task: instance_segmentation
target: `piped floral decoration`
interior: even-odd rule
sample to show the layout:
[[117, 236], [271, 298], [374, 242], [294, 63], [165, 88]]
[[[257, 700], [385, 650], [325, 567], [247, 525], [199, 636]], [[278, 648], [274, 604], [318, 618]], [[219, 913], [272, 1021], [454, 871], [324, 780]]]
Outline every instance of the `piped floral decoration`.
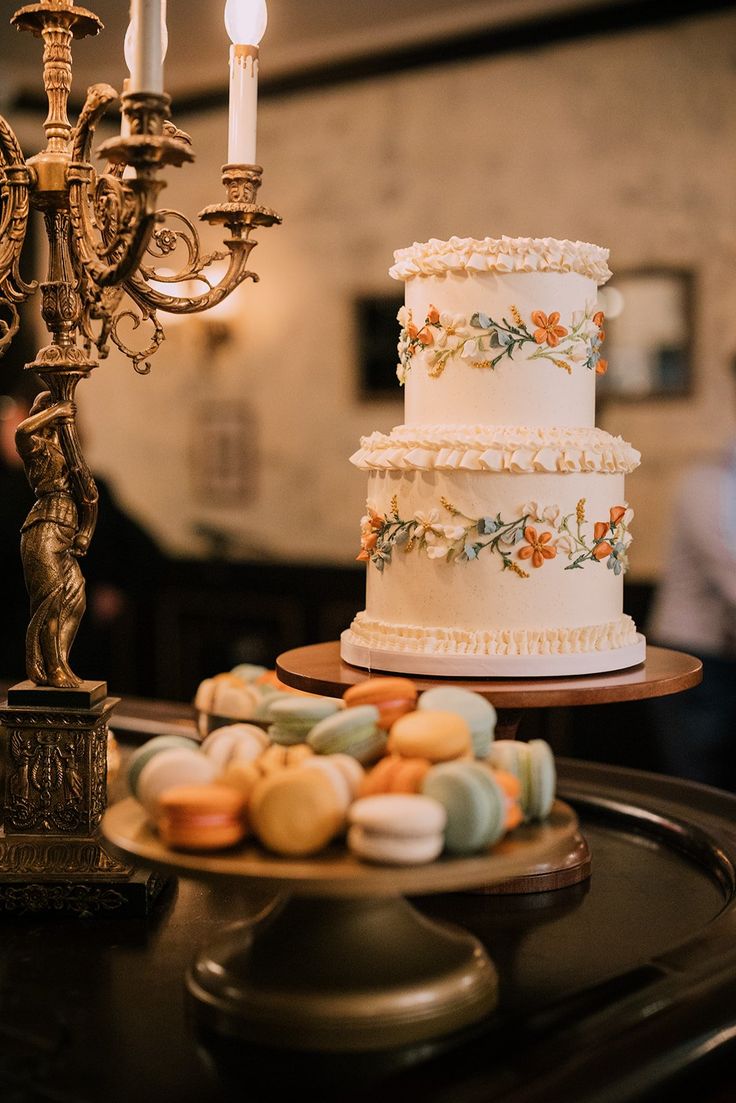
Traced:
[[634, 511], [625, 504], [610, 507], [608, 519], [590, 522], [586, 517], [586, 499], [579, 499], [575, 511], [563, 515], [557, 505], [540, 506], [536, 501], [524, 504], [513, 519], [505, 521], [501, 515], [470, 518], [442, 496], [439, 507], [417, 512], [410, 518], [402, 518], [395, 494], [388, 514], [381, 514], [369, 505], [361, 523], [361, 549], [356, 559], [371, 563], [382, 573], [396, 551], [410, 553], [416, 549], [432, 559], [463, 562], [475, 560], [484, 554], [498, 556], [503, 570], [510, 570], [522, 579], [531, 577], [523, 564], [535, 572], [559, 556], [567, 559], [565, 570], [583, 569], [584, 565], [605, 562], [617, 577], [628, 569], [629, 528]]
[[403, 385], [416, 357], [421, 356], [431, 377], [439, 377], [452, 359], [458, 358], [477, 368], [493, 370], [504, 359], [512, 359], [520, 349], [527, 347], [527, 360], [547, 360], [570, 375], [577, 364], [601, 374], [607, 370], [607, 362], [601, 359], [600, 351], [605, 335], [603, 328], [604, 313], [595, 309], [594, 304], [588, 304], [585, 310], [573, 313], [569, 325], [562, 325], [560, 312], [532, 311], [527, 325], [516, 305], [510, 305], [508, 318], [495, 319], [480, 310], [470, 316], [441, 312], [431, 304], [422, 323], [418, 325], [410, 308], [403, 306], [396, 317], [401, 325], [398, 348], [399, 360], [397, 375]]

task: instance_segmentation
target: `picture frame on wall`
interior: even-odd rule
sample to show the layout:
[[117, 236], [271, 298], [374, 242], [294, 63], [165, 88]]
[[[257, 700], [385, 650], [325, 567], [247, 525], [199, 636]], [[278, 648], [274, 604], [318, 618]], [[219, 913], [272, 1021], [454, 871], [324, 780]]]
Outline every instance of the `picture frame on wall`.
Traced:
[[598, 293], [598, 302], [605, 315], [605, 339], [603, 354], [611, 369], [597, 379], [597, 396], [600, 402], [611, 399], [633, 401], [653, 398], [682, 398], [691, 394], [693, 387], [693, 341], [695, 314], [694, 290], [695, 280], [692, 271], [675, 267], [657, 266], [619, 272]]
[[354, 299], [354, 321], [357, 338], [358, 360], [358, 372], [357, 377], [358, 395], [361, 400], [403, 400], [397, 377], [399, 324], [396, 316], [403, 303], [403, 294], [384, 293], [359, 295]]
[[[634, 401], [650, 398], [687, 397], [693, 390], [693, 340], [695, 313], [695, 277], [690, 269], [664, 266], [653, 266], [621, 271], [598, 292], [598, 303], [605, 315], [605, 342], [602, 353], [612, 370], [598, 376], [596, 390], [599, 401], [615, 400]], [[396, 316], [403, 303], [401, 295], [376, 294], [356, 296], [354, 307], [358, 354], [358, 392], [362, 400], [399, 399], [396, 371], [399, 327]]]

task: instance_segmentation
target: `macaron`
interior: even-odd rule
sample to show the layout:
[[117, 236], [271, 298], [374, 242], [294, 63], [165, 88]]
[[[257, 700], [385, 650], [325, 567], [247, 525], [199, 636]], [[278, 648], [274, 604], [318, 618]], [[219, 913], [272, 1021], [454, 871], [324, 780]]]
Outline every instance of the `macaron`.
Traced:
[[518, 778], [521, 786], [520, 801], [525, 820], [542, 819], [548, 815], [552, 807], [556, 786], [556, 772], [554, 756], [550, 746], [543, 740], [532, 740], [527, 743], [514, 740], [500, 740], [493, 743], [487, 761], [494, 768], [507, 771]]
[[348, 813], [349, 828], [347, 838], [348, 847], [357, 857], [376, 863], [396, 865], [424, 864], [433, 861], [443, 850], [446, 815], [444, 807], [435, 800], [419, 794], [400, 794], [392, 793], [365, 797], [353, 802]]
[[106, 759], [107, 771], [107, 781], [108, 785], [113, 784], [119, 774], [122, 762], [122, 757], [119, 745], [112, 730], [108, 728], [107, 739]]
[[387, 748], [388, 752], [406, 757], [425, 758], [434, 763], [472, 755], [472, 745], [470, 729], [464, 718], [453, 712], [422, 710], [409, 713], [397, 720], [390, 731]]
[[270, 720], [269, 710], [271, 705], [278, 700], [294, 700], [294, 694], [287, 692], [278, 690], [270, 686], [264, 685], [257, 685], [256, 687], [260, 695], [260, 701], [251, 719], [262, 722]]
[[345, 822], [345, 806], [332, 779], [318, 769], [297, 768], [273, 773], [257, 784], [251, 796], [250, 813], [253, 828], [262, 844], [277, 854], [289, 856], [305, 856], [319, 852], [343, 829]]
[[415, 709], [418, 692], [416, 687], [411, 680], [399, 677], [380, 677], [368, 679], [349, 688], [343, 695], [345, 706], [349, 708], [368, 704], [376, 706], [379, 711], [378, 725], [387, 732], [398, 718]]
[[269, 738], [263, 730], [251, 724], [238, 723], [217, 728], [205, 738], [201, 745], [201, 749], [220, 769], [224, 769], [229, 762], [236, 758], [242, 761], [253, 761], [269, 746]]
[[300, 764], [306, 758], [315, 754], [308, 744], [302, 743], [289, 746], [273, 743], [253, 762], [256, 767], [263, 775], [274, 773]]
[[417, 709], [456, 713], [465, 719], [470, 730], [475, 758], [483, 759], [487, 757], [494, 734], [497, 716], [496, 711], [492, 704], [478, 693], [457, 687], [438, 686], [422, 693], [417, 704]]
[[378, 726], [379, 710], [372, 704], [345, 709], [326, 718], [314, 727], [307, 738], [307, 742], [317, 754], [348, 754], [355, 758], [363, 765], [369, 764], [381, 756], [386, 746], [386, 735]]
[[321, 721], [342, 709], [342, 703], [339, 699], [324, 697], [299, 697], [290, 695], [270, 702], [266, 713], [271, 722], [268, 733], [273, 742], [285, 745], [291, 745], [305, 742], [311, 730]]
[[129, 761], [127, 771], [127, 779], [129, 788], [133, 796], [138, 797], [138, 784], [141, 772], [145, 766], [153, 757], [162, 752], [174, 748], [185, 749], [199, 753], [200, 744], [195, 740], [183, 736], [171, 735], [163, 735], [155, 737], [143, 744], [134, 752]]
[[521, 785], [517, 777], [506, 771], [490, 767], [485, 763], [478, 763], [491, 770], [493, 776], [504, 792], [506, 797], [506, 816], [505, 823], [506, 831], [512, 831], [524, 821], [524, 816], [521, 806]]
[[315, 769], [321, 771], [333, 784], [343, 805], [344, 814], [354, 799], [351, 785], [346, 775], [334, 761], [337, 756], [323, 755], [313, 755], [301, 762], [300, 769]]
[[168, 789], [161, 795], [156, 812], [156, 826], [163, 842], [171, 848], [198, 851], [214, 850], [237, 845], [247, 834], [246, 806], [243, 797], [234, 789], [219, 785], [201, 786], [178, 786]]
[[155, 812], [159, 798], [166, 789], [182, 785], [205, 785], [214, 782], [218, 772], [216, 765], [200, 751], [177, 747], [164, 750], [152, 757], [144, 766], [139, 775], [137, 785], [137, 796], [150, 815]]
[[248, 684], [229, 672], [215, 676], [200, 683], [193, 703], [198, 711], [197, 725], [201, 736], [205, 737], [213, 727], [222, 725], [212, 722], [212, 717], [224, 720], [247, 720], [252, 719], [260, 703], [260, 693], [256, 686]]
[[408, 758], [398, 755], [387, 755], [380, 759], [365, 777], [360, 792], [361, 797], [383, 793], [419, 793], [422, 781], [433, 764], [426, 758]]
[[445, 848], [451, 854], [468, 855], [493, 845], [505, 834], [507, 805], [505, 792], [493, 777], [489, 770], [471, 760], [440, 763], [428, 772], [422, 784], [422, 793], [440, 803], [446, 811]]
[[[314, 755], [313, 758], [318, 761], [327, 760], [342, 773], [348, 785], [351, 801], [357, 797], [366, 774], [365, 769], [358, 760], [351, 755], [340, 753], [335, 753], [328, 755]], [[313, 759], [307, 759], [309, 763]]]
[[241, 663], [234, 667], [230, 672], [232, 676], [246, 683], [254, 683], [268, 673], [268, 669], [262, 665], [247, 663]]
[[244, 762], [235, 760], [229, 763], [217, 779], [218, 784], [225, 785], [234, 789], [248, 802], [257, 783], [265, 776], [253, 762]]

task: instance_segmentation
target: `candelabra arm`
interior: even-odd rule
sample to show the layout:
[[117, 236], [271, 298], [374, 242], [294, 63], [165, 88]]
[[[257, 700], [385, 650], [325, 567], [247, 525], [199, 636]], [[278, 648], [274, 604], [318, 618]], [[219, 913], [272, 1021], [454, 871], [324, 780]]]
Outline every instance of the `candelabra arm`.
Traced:
[[[137, 274], [126, 281], [125, 290], [138, 305], [150, 311], [160, 311], [176, 315], [187, 315], [203, 312], [224, 301], [240, 283], [249, 278], [257, 283], [259, 276], [247, 269], [248, 258], [256, 242], [239, 239], [224, 242], [230, 254], [228, 268], [219, 281], [214, 285], [209, 284], [201, 269], [191, 276], [208, 284], [209, 289], [198, 296], [182, 297], [166, 294], [151, 287], [143, 276]], [[146, 271], [146, 275], [157, 279], [155, 272]]]
[[18, 141], [11, 127], [4, 118], [0, 115], [0, 309], [5, 314], [0, 319], [0, 357], [4, 354], [18, 331], [20, 323], [17, 304], [26, 300], [37, 288], [37, 283], [27, 283], [20, 274], [19, 265], [21, 252], [25, 238], [30, 206], [31, 172], [27, 167]]
[[85, 103], [72, 134], [72, 148], [71, 159], [72, 163], [89, 163], [91, 159], [91, 147], [97, 125], [110, 106], [118, 101], [119, 97], [117, 92], [109, 84], [100, 83], [91, 86], [88, 91]]

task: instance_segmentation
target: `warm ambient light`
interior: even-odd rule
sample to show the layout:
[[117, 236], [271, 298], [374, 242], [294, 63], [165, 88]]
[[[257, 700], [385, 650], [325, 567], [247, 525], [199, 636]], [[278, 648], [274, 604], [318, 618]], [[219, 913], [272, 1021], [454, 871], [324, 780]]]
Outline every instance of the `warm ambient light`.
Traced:
[[225, 11], [225, 25], [233, 44], [230, 49], [230, 98], [228, 164], [255, 164], [259, 57], [258, 45], [265, 32], [268, 20], [266, 0], [227, 0]]
[[233, 45], [245, 45], [258, 46], [266, 30], [268, 19], [266, 0], [227, 0], [225, 11], [225, 27]]

